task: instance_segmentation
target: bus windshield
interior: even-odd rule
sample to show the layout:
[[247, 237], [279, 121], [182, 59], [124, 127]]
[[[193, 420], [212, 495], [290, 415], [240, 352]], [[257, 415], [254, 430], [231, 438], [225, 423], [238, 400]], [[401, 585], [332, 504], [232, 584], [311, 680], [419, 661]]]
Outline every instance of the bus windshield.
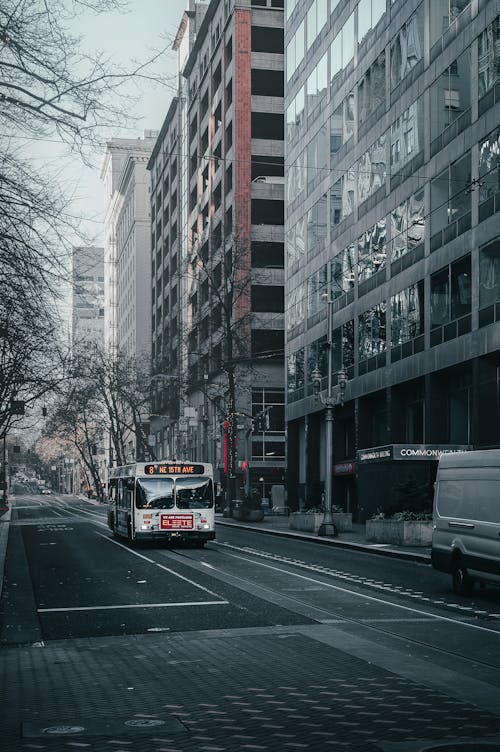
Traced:
[[136, 507], [146, 509], [168, 509], [174, 507], [173, 490], [173, 479], [169, 478], [142, 478], [137, 480]]
[[202, 477], [185, 477], [176, 479], [176, 504], [179, 509], [192, 509], [211, 508], [213, 505], [213, 499], [212, 482], [210, 478]]

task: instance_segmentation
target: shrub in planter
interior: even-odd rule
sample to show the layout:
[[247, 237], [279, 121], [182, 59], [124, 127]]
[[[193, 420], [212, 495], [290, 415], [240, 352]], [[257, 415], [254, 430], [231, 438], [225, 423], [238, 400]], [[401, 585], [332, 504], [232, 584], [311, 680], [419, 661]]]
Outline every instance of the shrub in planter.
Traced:
[[427, 546], [431, 544], [432, 536], [432, 514], [425, 512], [416, 512], [409, 510], [404, 510], [387, 517], [383, 512], [379, 512], [366, 522], [366, 539], [370, 541], [400, 545]]

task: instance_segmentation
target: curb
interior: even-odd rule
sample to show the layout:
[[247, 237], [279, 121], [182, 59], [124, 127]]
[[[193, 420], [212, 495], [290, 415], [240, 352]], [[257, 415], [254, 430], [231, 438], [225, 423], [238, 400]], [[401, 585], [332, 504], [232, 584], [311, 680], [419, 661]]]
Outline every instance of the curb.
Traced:
[[305, 541], [310, 541], [322, 545], [327, 545], [340, 548], [344, 548], [370, 554], [374, 554], [379, 555], [427, 564], [430, 564], [430, 554], [427, 554], [411, 551], [377, 548], [354, 542], [337, 540], [325, 537], [315, 537], [295, 532], [282, 531], [253, 527], [246, 525], [224, 521], [216, 519], [216, 524], [222, 525], [228, 527], [232, 527], [270, 535], [280, 536]]

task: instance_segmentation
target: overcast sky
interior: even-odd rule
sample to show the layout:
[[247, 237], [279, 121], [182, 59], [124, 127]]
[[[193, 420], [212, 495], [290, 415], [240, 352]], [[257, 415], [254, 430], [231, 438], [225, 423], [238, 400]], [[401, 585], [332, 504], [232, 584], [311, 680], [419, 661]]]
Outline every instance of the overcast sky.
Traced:
[[102, 244], [102, 224], [104, 209], [104, 191], [99, 175], [106, 140], [123, 137], [142, 137], [145, 130], [159, 130], [166, 114], [175, 89], [176, 55], [170, 47], [189, 0], [129, 0], [129, 11], [122, 14], [112, 13], [95, 16], [90, 15], [80, 18], [76, 32], [83, 37], [82, 47], [85, 52], [100, 50], [124, 66], [132, 59], [138, 60], [146, 58], [153, 52], [168, 46], [169, 50], [163, 59], [158, 60], [159, 73], [172, 75], [171, 87], [162, 87], [152, 84], [145, 84], [140, 100], [135, 107], [135, 114], [140, 118], [132, 129], [126, 131], [118, 129], [114, 132], [103, 134], [102, 150], [92, 156], [93, 168], [86, 167], [76, 155], [68, 153], [67, 149], [53, 142], [32, 143], [32, 156], [38, 167], [42, 165], [62, 182], [68, 197], [73, 197], [76, 215], [82, 218], [85, 230], [94, 237], [95, 244]]

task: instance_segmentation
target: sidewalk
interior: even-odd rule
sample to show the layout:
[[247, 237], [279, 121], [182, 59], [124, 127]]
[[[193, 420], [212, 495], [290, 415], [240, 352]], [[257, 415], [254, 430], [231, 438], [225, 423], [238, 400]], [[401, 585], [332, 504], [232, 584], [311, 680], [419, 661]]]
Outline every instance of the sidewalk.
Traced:
[[219, 525], [244, 529], [250, 529], [265, 534], [277, 535], [302, 540], [308, 540], [316, 543], [349, 549], [425, 563], [430, 563], [430, 547], [416, 546], [402, 546], [390, 544], [371, 543], [366, 541], [365, 532], [365, 525], [353, 523], [353, 530], [348, 532], [340, 532], [336, 537], [321, 537], [314, 533], [303, 532], [290, 529], [289, 517], [285, 515], [265, 515], [263, 522], [245, 522], [237, 521], [231, 518], [223, 517], [222, 513], [216, 513], [216, 524]]

